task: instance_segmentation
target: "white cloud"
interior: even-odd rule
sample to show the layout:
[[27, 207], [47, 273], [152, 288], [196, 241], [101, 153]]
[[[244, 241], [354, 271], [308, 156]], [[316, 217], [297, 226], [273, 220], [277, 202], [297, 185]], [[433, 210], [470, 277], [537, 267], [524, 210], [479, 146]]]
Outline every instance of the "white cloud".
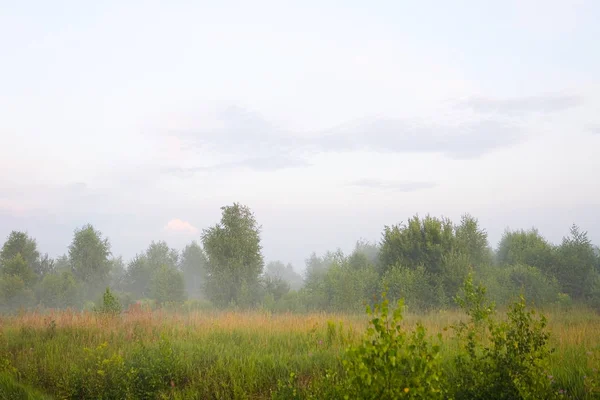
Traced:
[[174, 233], [180, 233], [193, 235], [198, 233], [198, 229], [188, 222], [180, 219], [173, 219], [168, 222], [164, 228], [167, 232]]

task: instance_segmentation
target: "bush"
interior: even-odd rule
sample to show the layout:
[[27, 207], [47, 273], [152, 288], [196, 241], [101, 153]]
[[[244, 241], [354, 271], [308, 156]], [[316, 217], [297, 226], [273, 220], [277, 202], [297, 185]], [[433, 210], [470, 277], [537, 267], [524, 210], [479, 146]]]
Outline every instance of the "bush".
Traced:
[[546, 320], [544, 316], [535, 317], [535, 310], [527, 311], [524, 298], [511, 305], [508, 314], [508, 321], [497, 322], [493, 317], [495, 313], [493, 304], [488, 302], [485, 295], [485, 288], [481, 286], [475, 287], [470, 275], [463, 286], [463, 296], [456, 300], [471, 318], [468, 322], [462, 322], [455, 327], [461, 351], [454, 361], [454, 369], [450, 371], [450, 385], [454, 399], [550, 399], [558, 397], [558, 393], [552, 386], [552, 382], [547, 373], [548, 361], [551, 351], [547, 346], [549, 335], [546, 331]]
[[102, 301], [100, 306], [94, 309], [97, 313], [110, 314], [116, 315], [121, 313], [122, 309], [121, 303], [120, 303], [118, 298], [111, 292], [109, 288], [107, 288], [103, 295]]
[[439, 282], [427, 272], [423, 266], [412, 269], [400, 266], [394, 266], [385, 273], [381, 280], [381, 291], [387, 291], [390, 297], [394, 302], [403, 297], [408, 310], [418, 312], [443, 307], [446, 303], [446, 299], [443, 284]]
[[504, 306], [514, 301], [518, 301], [521, 295], [525, 296], [531, 303], [538, 305], [552, 304], [556, 302], [560, 291], [558, 283], [555, 278], [546, 275], [536, 267], [520, 264], [502, 267], [494, 267], [480, 268], [478, 276], [478, 281], [486, 287], [490, 298], [498, 305]]
[[414, 332], [405, 332], [400, 326], [403, 305], [401, 300], [391, 316], [387, 299], [384, 294], [382, 304], [376, 304], [373, 311], [366, 310], [372, 318], [364, 340], [357, 346], [349, 349], [343, 362], [346, 373], [348, 398], [371, 399], [395, 399], [399, 398], [426, 399], [444, 398], [444, 391], [441, 377], [442, 373], [439, 361], [439, 345], [433, 345], [428, 342], [424, 327], [418, 323]]

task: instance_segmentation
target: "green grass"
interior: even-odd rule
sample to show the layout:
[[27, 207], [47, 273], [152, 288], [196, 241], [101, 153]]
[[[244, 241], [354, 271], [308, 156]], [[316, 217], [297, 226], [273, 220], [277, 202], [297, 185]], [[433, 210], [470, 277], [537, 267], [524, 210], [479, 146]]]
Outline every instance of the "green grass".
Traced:
[[[0, 399], [43, 399], [32, 388], [56, 399], [190, 398], [231, 399], [269, 399], [278, 387], [278, 381], [285, 381], [295, 372], [299, 389], [322, 384], [327, 370], [342, 373], [340, 360], [347, 346], [359, 342], [366, 325], [366, 316], [324, 314], [274, 315], [256, 312], [172, 313], [138, 310], [115, 317], [66, 311], [46, 314], [34, 313], [0, 318]], [[600, 398], [585, 387], [584, 380], [599, 375], [593, 370], [600, 367], [600, 317], [583, 308], [569, 312], [554, 311], [547, 313], [552, 346], [556, 348], [549, 373], [560, 388], [566, 390], [570, 398], [579, 399]], [[447, 369], [457, 350], [450, 331], [443, 328], [465, 317], [460, 312], [446, 311], [421, 315], [407, 315], [403, 323], [409, 327], [421, 320], [430, 335], [441, 333], [445, 339], [442, 348], [442, 359]]]

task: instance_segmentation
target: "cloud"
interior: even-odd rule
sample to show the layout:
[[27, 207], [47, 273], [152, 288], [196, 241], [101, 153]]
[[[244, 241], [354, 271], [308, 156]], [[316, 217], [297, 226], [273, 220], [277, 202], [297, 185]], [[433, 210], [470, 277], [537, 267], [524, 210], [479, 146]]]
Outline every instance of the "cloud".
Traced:
[[[258, 114], [237, 106], [233, 106], [215, 115], [218, 123], [207, 123], [206, 129], [195, 129], [169, 134], [178, 136], [180, 144], [197, 155], [189, 160], [198, 159], [200, 153], [207, 157], [217, 154], [242, 161], [227, 162], [204, 166], [182, 168], [178, 166], [163, 169], [164, 172], [188, 175], [195, 172], [237, 169], [248, 169], [260, 171], [270, 171], [311, 166], [306, 157], [317, 153], [334, 152], [372, 151], [382, 153], [440, 153], [452, 158], [464, 159], [475, 158], [499, 148], [514, 145], [524, 137], [516, 123], [504, 119], [472, 117], [468, 120], [455, 123], [437, 123], [421, 119], [367, 118], [346, 123], [330, 129], [315, 132], [310, 135], [281, 130]], [[245, 158], [247, 154], [253, 154], [253, 158]]]
[[453, 158], [465, 159], [478, 157], [497, 148], [510, 146], [521, 140], [522, 136], [520, 131], [514, 124], [490, 119], [470, 122], [456, 125], [445, 125], [397, 119], [385, 119], [381, 118], [361, 121], [357, 123], [339, 127], [331, 131], [315, 144], [325, 151], [348, 151], [365, 150], [390, 153], [437, 152]]
[[519, 115], [531, 113], [549, 113], [561, 111], [581, 105], [583, 102], [583, 98], [575, 95], [562, 95], [552, 94], [554, 95], [531, 96], [527, 97], [507, 98], [503, 99], [486, 97], [473, 97], [463, 102], [459, 103], [459, 106], [465, 107], [481, 113], [494, 113], [514, 115]]
[[170, 233], [177, 233], [188, 234], [193, 235], [199, 232], [197, 228], [192, 225], [188, 222], [180, 219], [172, 219], [165, 225], [164, 230]]
[[246, 154], [248, 148], [263, 149], [268, 152], [277, 149], [289, 149], [294, 143], [294, 134], [276, 126], [270, 122], [260, 114], [243, 107], [234, 104], [224, 109], [220, 110], [203, 120], [204, 128], [195, 128], [169, 133], [176, 136], [180, 139], [179, 146], [186, 149], [200, 149], [225, 152]]
[[174, 167], [164, 168], [162, 172], [168, 174], [172, 174], [182, 176], [188, 176], [198, 172], [208, 172], [230, 170], [245, 169], [257, 171], [275, 171], [285, 169], [306, 167], [312, 165], [307, 161], [298, 157], [279, 155], [278, 156], [262, 157], [245, 159], [240, 161], [231, 162], [216, 164], [208, 166], [188, 167]]
[[376, 179], [362, 179], [350, 183], [350, 186], [355, 186], [374, 189], [389, 189], [401, 192], [412, 192], [436, 187], [438, 183], [430, 182], [411, 182], [391, 181], [387, 181]]

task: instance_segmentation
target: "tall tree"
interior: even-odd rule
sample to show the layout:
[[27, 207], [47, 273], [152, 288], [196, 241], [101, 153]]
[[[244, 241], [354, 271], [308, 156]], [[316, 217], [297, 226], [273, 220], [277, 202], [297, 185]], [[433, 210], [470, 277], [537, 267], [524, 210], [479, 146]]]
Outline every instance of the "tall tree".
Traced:
[[264, 264], [260, 235], [260, 229], [254, 215], [247, 206], [235, 203], [231, 206], [221, 207], [222, 215], [220, 223], [203, 231], [202, 236], [203, 247], [206, 253], [208, 261], [207, 266], [207, 273], [206, 292], [210, 299], [219, 305], [226, 305], [232, 302], [239, 303], [243, 288], [253, 287], [257, 282], [259, 276], [262, 272]]
[[152, 275], [150, 290], [151, 297], [156, 300], [158, 304], [173, 303], [179, 303], [185, 301], [187, 297], [185, 290], [185, 285], [183, 276], [181, 272], [171, 267], [163, 265]]
[[573, 225], [570, 230], [570, 235], [564, 238], [558, 249], [558, 267], [555, 274], [563, 291], [575, 298], [583, 298], [586, 293], [586, 289], [589, 285], [589, 281], [595, 269], [596, 257], [593, 246], [585, 231], [581, 231], [578, 226]]
[[19, 254], [31, 270], [35, 272], [39, 276], [42, 274], [40, 270], [40, 256], [35, 239], [31, 238], [27, 233], [18, 231], [12, 231], [9, 235], [0, 252], [0, 266], [2, 266]]
[[156, 242], [152, 241], [145, 253], [146, 258], [151, 270], [156, 271], [162, 266], [166, 266], [170, 268], [177, 269], [179, 257], [178, 251], [169, 247], [165, 241], [160, 241]]
[[266, 278], [270, 278], [273, 280], [279, 279], [287, 283], [291, 289], [297, 290], [301, 288], [303, 284], [303, 279], [301, 275], [295, 272], [292, 265], [288, 263], [287, 265], [280, 261], [271, 261], [266, 265], [264, 274]]
[[441, 219], [429, 216], [422, 219], [415, 215], [404, 225], [385, 226], [384, 230], [380, 253], [380, 261], [381, 271], [385, 272], [394, 265], [400, 265], [410, 268], [415, 268], [422, 264], [428, 272], [434, 274], [439, 274], [443, 268], [443, 257], [450, 252], [455, 244], [454, 230], [451, 221], [447, 219]]
[[17, 253], [14, 257], [4, 263], [3, 274], [12, 276], [20, 278], [23, 282], [26, 287], [32, 287], [35, 280], [36, 276], [32, 268], [28, 264], [22, 256], [21, 253]]
[[107, 238], [103, 238], [101, 232], [96, 229], [92, 225], [88, 224], [79, 229], [75, 230], [73, 241], [69, 247], [69, 261], [75, 277], [87, 286], [87, 298], [95, 298], [105, 288], [108, 283], [111, 264], [109, 260], [110, 250], [110, 245]]
[[179, 254], [175, 249], [170, 248], [166, 242], [162, 241], [152, 241], [146, 250], [141, 254], [136, 255], [134, 259], [129, 263], [124, 281], [124, 285], [125, 289], [137, 297], [152, 297], [152, 281], [155, 274], [163, 267], [177, 271]]
[[545, 238], [541, 236], [537, 229], [533, 228], [527, 231], [523, 230], [513, 231], [505, 231], [499, 244], [496, 254], [496, 259], [499, 264], [504, 265], [510, 265], [523, 264], [537, 267], [544, 272], [548, 274], [553, 274], [555, 269], [555, 249]]
[[183, 274], [188, 294], [193, 297], [201, 297], [203, 291], [202, 289], [206, 280], [207, 268], [207, 258], [201, 246], [194, 240], [192, 243], [186, 246], [182, 252], [180, 268]]
[[486, 265], [491, 262], [491, 254], [488, 241], [487, 232], [479, 227], [479, 223], [477, 219], [468, 214], [464, 214], [461, 218], [460, 224], [456, 226], [455, 231], [457, 250], [468, 257], [471, 263], [476, 266]]

